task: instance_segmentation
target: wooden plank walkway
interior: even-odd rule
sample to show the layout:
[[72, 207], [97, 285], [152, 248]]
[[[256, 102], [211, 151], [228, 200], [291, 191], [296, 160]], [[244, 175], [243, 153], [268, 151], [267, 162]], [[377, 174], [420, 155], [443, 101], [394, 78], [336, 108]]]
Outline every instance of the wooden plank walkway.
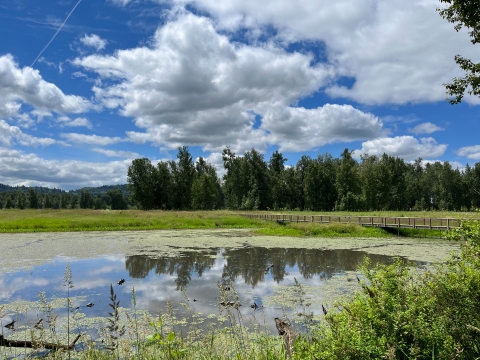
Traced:
[[356, 224], [367, 227], [396, 228], [407, 228], [420, 229], [441, 230], [448, 231], [459, 227], [462, 219], [452, 218], [427, 218], [405, 217], [360, 216], [312, 215], [272, 214], [238, 214], [245, 217], [263, 220], [274, 221], [281, 223], [292, 222], [310, 222], [326, 224], [334, 223], [347, 224]]

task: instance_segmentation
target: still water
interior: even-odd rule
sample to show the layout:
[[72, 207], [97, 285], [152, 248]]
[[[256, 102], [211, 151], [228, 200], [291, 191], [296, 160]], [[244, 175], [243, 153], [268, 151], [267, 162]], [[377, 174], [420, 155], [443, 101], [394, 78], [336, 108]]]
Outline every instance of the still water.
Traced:
[[[274, 330], [273, 317], [281, 317], [285, 309], [280, 300], [283, 296], [277, 290], [294, 284], [295, 280], [315, 291], [309, 295], [312, 299], [312, 311], [319, 314], [322, 304], [332, 304], [332, 298], [359, 289], [356, 278], [358, 266], [368, 254], [373, 263], [391, 263], [393, 257], [345, 249], [329, 249], [273, 248], [246, 246], [241, 248], [185, 249], [179, 250], [177, 256], [157, 256], [136, 254], [131, 256], [113, 255], [82, 259], [58, 256], [50, 262], [35, 266], [31, 269], [14, 271], [0, 275], [0, 305], [13, 303], [20, 300], [38, 301], [40, 292], [44, 292], [48, 299], [65, 298], [64, 271], [69, 262], [72, 272], [73, 287], [69, 295], [75, 299], [73, 304], [89, 317], [108, 317], [110, 284], [112, 284], [122, 307], [132, 307], [131, 291], [134, 287], [137, 294], [137, 308], [156, 314], [165, 309], [167, 302], [187, 302], [196, 313], [207, 314], [218, 313], [220, 298], [219, 286], [222, 290], [231, 286], [237, 292], [241, 313], [245, 318], [259, 314], [258, 310], [251, 307], [254, 302], [261, 308], [262, 315], [269, 324], [267, 328]], [[29, 322], [35, 314], [26, 315], [10, 313], [4, 320], [15, 317], [20, 321]], [[116, 284], [121, 279], [126, 279], [123, 285]], [[87, 303], [92, 303], [94, 307], [86, 307]], [[418, 267], [425, 263], [417, 261]]]

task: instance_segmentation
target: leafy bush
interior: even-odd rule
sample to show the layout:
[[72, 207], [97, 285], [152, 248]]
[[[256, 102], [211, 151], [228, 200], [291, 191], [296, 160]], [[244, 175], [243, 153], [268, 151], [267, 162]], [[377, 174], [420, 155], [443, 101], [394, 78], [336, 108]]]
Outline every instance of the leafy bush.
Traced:
[[398, 258], [392, 265], [378, 265], [373, 268], [367, 259], [361, 268], [366, 278], [361, 283], [363, 291], [355, 294], [353, 299], [338, 303], [338, 311], [330, 311], [326, 316], [326, 321], [317, 327], [314, 335], [311, 339], [301, 338], [296, 344], [295, 357], [301, 359], [451, 359], [480, 359], [480, 223], [476, 221], [467, 221], [462, 224], [461, 228], [448, 235], [451, 240], [463, 240], [460, 255], [452, 255], [446, 263], [436, 265], [424, 270], [417, 270]]

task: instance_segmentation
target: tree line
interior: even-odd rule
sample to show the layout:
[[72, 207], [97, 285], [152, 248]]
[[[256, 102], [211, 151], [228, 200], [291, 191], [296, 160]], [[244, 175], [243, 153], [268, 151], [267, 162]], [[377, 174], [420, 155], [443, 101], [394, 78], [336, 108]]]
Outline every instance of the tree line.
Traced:
[[221, 179], [217, 175], [215, 167], [201, 157], [195, 162], [186, 146], [178, 148], [178, 161], [159, 162], [153, 165], [148, 158], [134, 159], [128, 170], [128, 182], [133, 202], [138, 208], [146, 210], [159, 209], [195, 210], [199, 209], [270, 210], [352, 211], [373, 210], [433, 210], [466, 211], [480, 207], [480, 162], [461, 171], [453, 168], [449, 162], [423, 163], [421, 158], [411, 163], [400, 158], [387, 155], [379, 156], [363, 154], [358, 162], [346, 148], [338, 159], [327, 153], [316, 157], [302, 156], [295, 166], [286, 166], [287, 159], [278, 151], [274, 152], [268, 161], [255, 148], [239, 157], [227, 147], [222, 154], [225, 173]]
[[480, 162], [461, 171], [453, 168], [449, 162], [439, 162], [423, 164], [421, 158], [411, 163], [386, 154], [380, 157], [363, 154], [359, 161], [352, 157], [352, 152], [345, 148], [338, 159], [327, 153], [319, 155], [315, 158], [303, 155], [295, 166], [285, 166], [288, 160], [278, 151], [274, 152], [268, 160], [264, 160], [264, 155], [254, 149], [238, 156], [228, 147], [223, 150], [222, 156], [225, 172], [221, 179], [217, 174], [216, 168], [201, 157], [194, 162], [187, 146], [178, 148], [177, 161], [162, 161], [155, 163], [146, 158], [135, 159], [129, 167], [127, 175], [129, 194], [125, 187], [106, 186], [101, 189], [86, 188], [73, 192], [67, 192], [57, 189], [48, 192], [44, 189], [20, 187], [0, 192], [0, 208], [104, 209], [183, 210], [206, 210], [219, 209], [244, 210], [303, 210], [322, 211], [433, 210], [468, 211], [480, 207]]
[[79, 208], [86, 209], [102, 209], [123, 210], [129, 208], [129, 204], [123, 193], [120, 189], [112, 189], [105, 192], [94, 195], [87, 189], [81, 189], [78, 193], [74, 192], [55, 191], [47, 192], [43, 190], [39, 192], [32, 187], [28, 188], [22, 187], [12, 191], [8, 191], [0, 192], [0, 208], [9, 209], [15, 208], [20, 210], [27, 209], [75, 209]]

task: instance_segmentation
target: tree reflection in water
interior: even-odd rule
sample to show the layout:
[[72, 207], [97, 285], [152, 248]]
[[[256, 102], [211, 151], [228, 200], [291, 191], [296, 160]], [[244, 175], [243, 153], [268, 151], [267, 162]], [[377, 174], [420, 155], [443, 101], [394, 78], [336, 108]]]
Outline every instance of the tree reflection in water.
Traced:
[[[246, 284], [254, 287], [265, 280], [265, 276], [270, 276], [278, 283], [282, 281], [287, 274], [288, 268], [297, 268], [299, 273], [307, 280], [316, 276], [326, 279], [330, 278], [336, 273], [347, 271], [354, 271], [363, 260], [365, 256], [369, 256], [373, 264], [378, 263], [390, 263], [392, 258], [384, 255], [368, 254], [362, 251], [356, 251], [345, 249], [328, 250], [316, 249], [246, 247], [231, 249], [212, 249], [203, 251], [184, 251], [181, 256], [154, 258], [141, 255], [127, 256], [125, 264], [131, 278], [144, 278], [153, 270], [157, 275], [167, 274], [171, 276], [176, 275], [176, 281], [177, 289], [186, 289], [193, 275], [200, 277], [215, 265], [216, 258], [222, 257], [226, 260], [223, 268], [221, 281], [226, 284], [241, 277]], [[275, 265], [267, 271], [265, 270], [271, 265]], [[421, 261], [416, 264], [421, 265]]]

